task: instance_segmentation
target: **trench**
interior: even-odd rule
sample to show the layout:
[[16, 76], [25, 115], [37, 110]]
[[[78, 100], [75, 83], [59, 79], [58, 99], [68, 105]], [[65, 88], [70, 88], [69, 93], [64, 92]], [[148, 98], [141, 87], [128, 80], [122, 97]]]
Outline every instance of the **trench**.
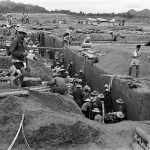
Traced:
[[[137, 121], [148, 120], [150, 119], [150, 92], [138, 92], [140, 91], [134, 89], [130, 89], [125, 80], [122, 80], [118, 78], [114, 78], [112, 84], [112, 93], [113, 107], [115, 112], [116, 106], [115, 100], [118, 98], [122, 98], [124, 100], [126, 111], [126, 119], [129, 120]], [[98, 64], [91, 65], [91, 61], [87, 60], [86, 65], [86, 77], [88, 85], [93, 89], [98, 91], [100, 93], [104, 92], [104, 86], [105, 84], [110, 82], [112, 77], [108, 76], [107, 77], [107, 72], [106, 72], [100, 68]], [[64, 47], [65, 61], [65, 67], [69, 62], [73, 61], [74, 65], [73, 66], [73, 74], [77, 72], [79, 72], [79, 70], [83, 68], [84, 57], [80, 53], [76, 53], [73, 48], [68, 46], [69, 47]], [[50, 35], [44, 34], [41, 41], [41, 45], [47, 47], [63, 48], [63, 42], [61, 38]], [[35, 41], [36, 38], [39, 38], [40, 33], [33, 33], [30, 35], [32, 40]]]
[[[129, 120], [137, 121], [148, 120], [150, 119], [150, 92], [139, 92], [138, 90], [134, 89], [130, 89], [126, 81], [116, 78], [114, 78], [112, 84], [112, 93], [113, 107], [115, 112], [117, 105], [115, 101], [117, 98], [121, 98], [124, 100], [126, 111], [126, 119]], [[99, 67], [98, 63], [93, 65], [92, 66], [91, 61], [87, 60], [86, 65], [86, 77], [88, 85], [93, 89], [99, 91], [97, 92], [103, 93], [104, 91], [104, 86], [105, 84], [110, 82], [112, 77], [108, 76], [107, 77], [107, 72]], [[64, 47], [65, 61], [65, 67], [69, 62], [73, 61], [74, 65], [73, 66], [73, 74], [74, 74], [83, 68], [84, 57], [82, 56], [81, 56], [80, 52], [78, 53], [75, 52], [75, 47], [73, 46], [71, 47], [67, 46], [69, 47]], [[44, 38], [44, 42], [43, 46], [50, 47], [54, 47], [59, 48], [63, 47], [63, 42], [61, 38], [50, 35], [45, 34]], [[34, 40], [40, 35], [36, 33], [32, 34], [31, 35], [32, 40]]]

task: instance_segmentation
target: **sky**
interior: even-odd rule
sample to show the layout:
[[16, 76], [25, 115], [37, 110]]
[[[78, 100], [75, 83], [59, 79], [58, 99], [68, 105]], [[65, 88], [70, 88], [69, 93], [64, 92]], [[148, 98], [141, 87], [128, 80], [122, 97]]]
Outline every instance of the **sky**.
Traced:
[[29, 4], [38, 5], [44, 7], [48, 10], [53, 10], [57, 9], [59, 10], [61, 9], [66, 10], [70, 10], [75, 12], [79, 12], [82, 11], [86, 13], [110, 13], [114, 12], [115, 13], [126, 12], [131, 9], [134, 9], [138, 11], [141, 10], [146, 9], [150, 9], [150, 0], [13, 0], [11, 1], [18, 2]]

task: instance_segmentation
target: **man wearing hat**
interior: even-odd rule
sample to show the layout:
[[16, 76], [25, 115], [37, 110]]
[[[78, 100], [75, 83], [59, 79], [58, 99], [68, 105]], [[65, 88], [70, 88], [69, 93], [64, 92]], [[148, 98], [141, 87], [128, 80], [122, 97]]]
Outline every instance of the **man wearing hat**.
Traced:
[[91, 111], [95, 108], [97, 108], [96, 99], [98, 95], [98, 92], [97, 91], [93, 91], [91, 94], [90, 101], [91, 99], [91, 105], [90, 110], [89, 119], [94, 120], [94, 113]]
[[59, 73], [61, 69], [60, 64], [59, 62], [56, 62], [56, 65], [54, 69], [54, 72]]
[[80, 108], [82, 107], [83, 101], [82, 102], [83, 97], [82, 90], [82, 86], [80, 84], [76, 84], [74, 89], [73, 92], [73, 98], [76, 103], [77, 103]]
[[101, 115], [99, 114], [101, 113], [99, 109], [98, 108], [94, 108], [92, 111], [94, 114], [94, 121], [97, 121], [98, 123], [102, 123], [103, 119]]
[[102, 111], [102, 101], [104, 101], [104, 94], [102, 92], [100, 95], [99, 93], [96, 99], [96, 105], [98, 109]]
[[28, 55], [27, 50], [26, 52], [23, 42], [24, 44], [24, 38], [26, 37], [27, 33], [25, 29], [21, 28], [18, 30], [18, 34], [17, 36], [12, 42], [10, 48], [10, 50], [12, 58], [13, 65], [17, 68], [15, 69], [19, 69], [21, 73], [22, 74], [18, 74], [11, 82], [12, 86], [19, 86], [19, 84], [20, 82], [20, 86], [22, 86], [23, 78], [26, 74], [27, 73], [24, 67], [24, 63], [22, 62], [25, 62], [26, 56]]
[[90, 92], [90, 87], [86, 85], [85, 87], [84, 85], [83, 92], [83, 100], [85, 100], [90, 97], [91, 91]]
[[62, 77], [58, 77], [58, 75], [59, 74], [55, 73], [54, 72], [52, 80], [50, 80], [52, 81], [46, 84], [53, 87], [52, 88], [53, 92], [61, 94], [65, 94], [66, 91], [67, 93], [67, 86], [64, 79]]
[[80, 68], [79, 75], [79, 79], [83, 80], [82, 81], [82, 84], [85, 85], [85, 75], [83, 70], [81, 69]]
[[71, 79], [69, 75], [68, 71], [65, 71], [65, 80], [66, 84], [69, 83], [70, 83]]
[[140, 47], [141, 49], [141, 45], [137, 45], [136, 48], [136, 49], [133, 53], [131, 57], [132, 57], [132, 60], [130, 64], [129, 71], [129, 75], [131, 76], [133, 66], [134, 67], [136, 67], [136, 77], [138, 77], [139, 73], [139, 68], [140, 60], [141, 52]]
[[104, 98], [105, 96], [104, 100], [105, 112], [107, 113], [112, 112], [113, 108], [112, 100], [112, 96], [110, 90], [111, 89], [106, 88], [104, 94]]
[[[122, 113], [123, 115], [122, 115], [123, 117], [118, 117], [118, 121], [120, 122], [120, 121], [122, 121], [123, 119], [125, 119], [125, 107], [124, 107], [124, 101], [120, 97], [119, 99], [116, 99], [116, 103], [117, 103], [117, 109], [116, 110], [117, 110], [117, 112], [122, 112], [118, 114], [121, 114]], [[118, 115], [119, 116], [119, 115]], [[121, 115], [120, 116], [121, 116]]]
[[83, 113], [86, 118], [89, 118], [89, 114], [91, 106], [91, 102], [90, 104], [91, 100], [88, 98], [86, 99], [85, 99], [83, 104], [81, 108], [82, 113]]
[[72, 61], [67, 65], [66, 70], [67, 71], [68, 71], [70, 76], [72, 77], [73, 75], [73, 62]]

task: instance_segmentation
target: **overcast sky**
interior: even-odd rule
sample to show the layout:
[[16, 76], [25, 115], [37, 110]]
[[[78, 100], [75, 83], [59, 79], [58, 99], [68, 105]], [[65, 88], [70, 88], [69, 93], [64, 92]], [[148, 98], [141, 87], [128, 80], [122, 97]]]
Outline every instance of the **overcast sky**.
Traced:
[[121, 12], [125, 12], [129, 10], [130, 9], [141, 10], [146, 8], [150, 9], [150, 0], [14, 0], [12, 1], [19, 2], [37, 5], [44, 7], [49, 10], [60, 9], [70, 10], [73, 11], [77, 12], [82, 11], [88, 13], [90, 12], [95, 13], [102, 13], [106, 12], [109, 13], [114, 12], [116, 13]]

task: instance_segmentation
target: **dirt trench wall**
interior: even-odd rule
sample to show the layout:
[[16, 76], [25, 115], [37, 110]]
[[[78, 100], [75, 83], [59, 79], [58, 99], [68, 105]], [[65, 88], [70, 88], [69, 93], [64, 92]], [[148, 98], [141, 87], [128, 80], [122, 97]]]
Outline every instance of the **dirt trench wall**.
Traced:
[[[99, 66], [95, 64], [93, 65], [92, 66], [91, 61], [87, 61], [86, 73], [85, 74], [87, 81], [88, 85], [93, 89], [98, 90], [100, 92], [104, 92], [104, 85], [110, 81], [110, 77], [108, 77], [104, 76], [105, 72], [104, 71], [99, 69], [98, 67]], [[78, 52], [78, 54], [73, 52], [68, 48], [66, 48], [64, 52], [65, 54], [65, 65], [68, 66], [66, 65], [72, 61], [74, 62], [73, 69], [73, 74], [78, 73], [79, 73], [80, 68], [81, 69], [83, 69], [83, 65], [84, 59]]]
[[40, 35], [44, 34], [43, 35], [43, 37], [40, 45], [42, 46], [51, 47], [62, 48], [63, 46], [63, 40], [60, 38], [53, 35], [49, 35], [45, 33], [41, 32], [34, 32], [36, 33], [32, 33], [28, 36], [30, 36], [32, 41], [33, 41], [34, 43], [37, 38], [40, 42], [41, 38]]
[[[121, 98], [124, 100], [126, 109], [126, 119], [131, 120], [149, 120], [150, 118], [150, 103], [149, 98], [150, 100], [150, 94], [142, 92], [140, 92], [140, 93], [135, 90], [129, 88], [127, 84], [127, 82], [122, 82], [119, 80], [115, 79], [114, 78], [112, 87], [112, 91], [113, 105], [115, 111], [116, 109], [117, 105], [115, 101], [117, 98]], [[99, 67], [98, 64], [91, 65], [90, 61], [88, 61], [87, 64], [87, 69], [86, 74], [87, 82], [91, 87], [93, 90], [97, 90], [100, 92], [104, 92], [104, 84], [109, 83], [110, 81], [110, 77], [106, 76], [106, 72]], [[82, 68], [83, 64], [83, 57], [79, 54], [81, 53], [72, 52], [74, 51], [66, 47], [64, 53], [65, 51], [65, 62], [66, 66], [70, 61], [73, 61], [74, 63], [73, 73], [77, 73]]]
[[[149, 102], [150, 97], [150, 93], [139, 92], [134, 89], [130, 89], [127, 84], [128, 83], [117, 79], [114, 79], [113, 83], [112, 94], [113, 99], [115, 100], [116, 99], [119, 97], [123, 99], [125, 102], [126, 111], [126, 115], [127, 119], [136, 121], [137, 120], [149, 120], [150, 118], [150, 100]], [[114, 103], [114, 107], [116, 110], [116, 104], [114, 100]]]

